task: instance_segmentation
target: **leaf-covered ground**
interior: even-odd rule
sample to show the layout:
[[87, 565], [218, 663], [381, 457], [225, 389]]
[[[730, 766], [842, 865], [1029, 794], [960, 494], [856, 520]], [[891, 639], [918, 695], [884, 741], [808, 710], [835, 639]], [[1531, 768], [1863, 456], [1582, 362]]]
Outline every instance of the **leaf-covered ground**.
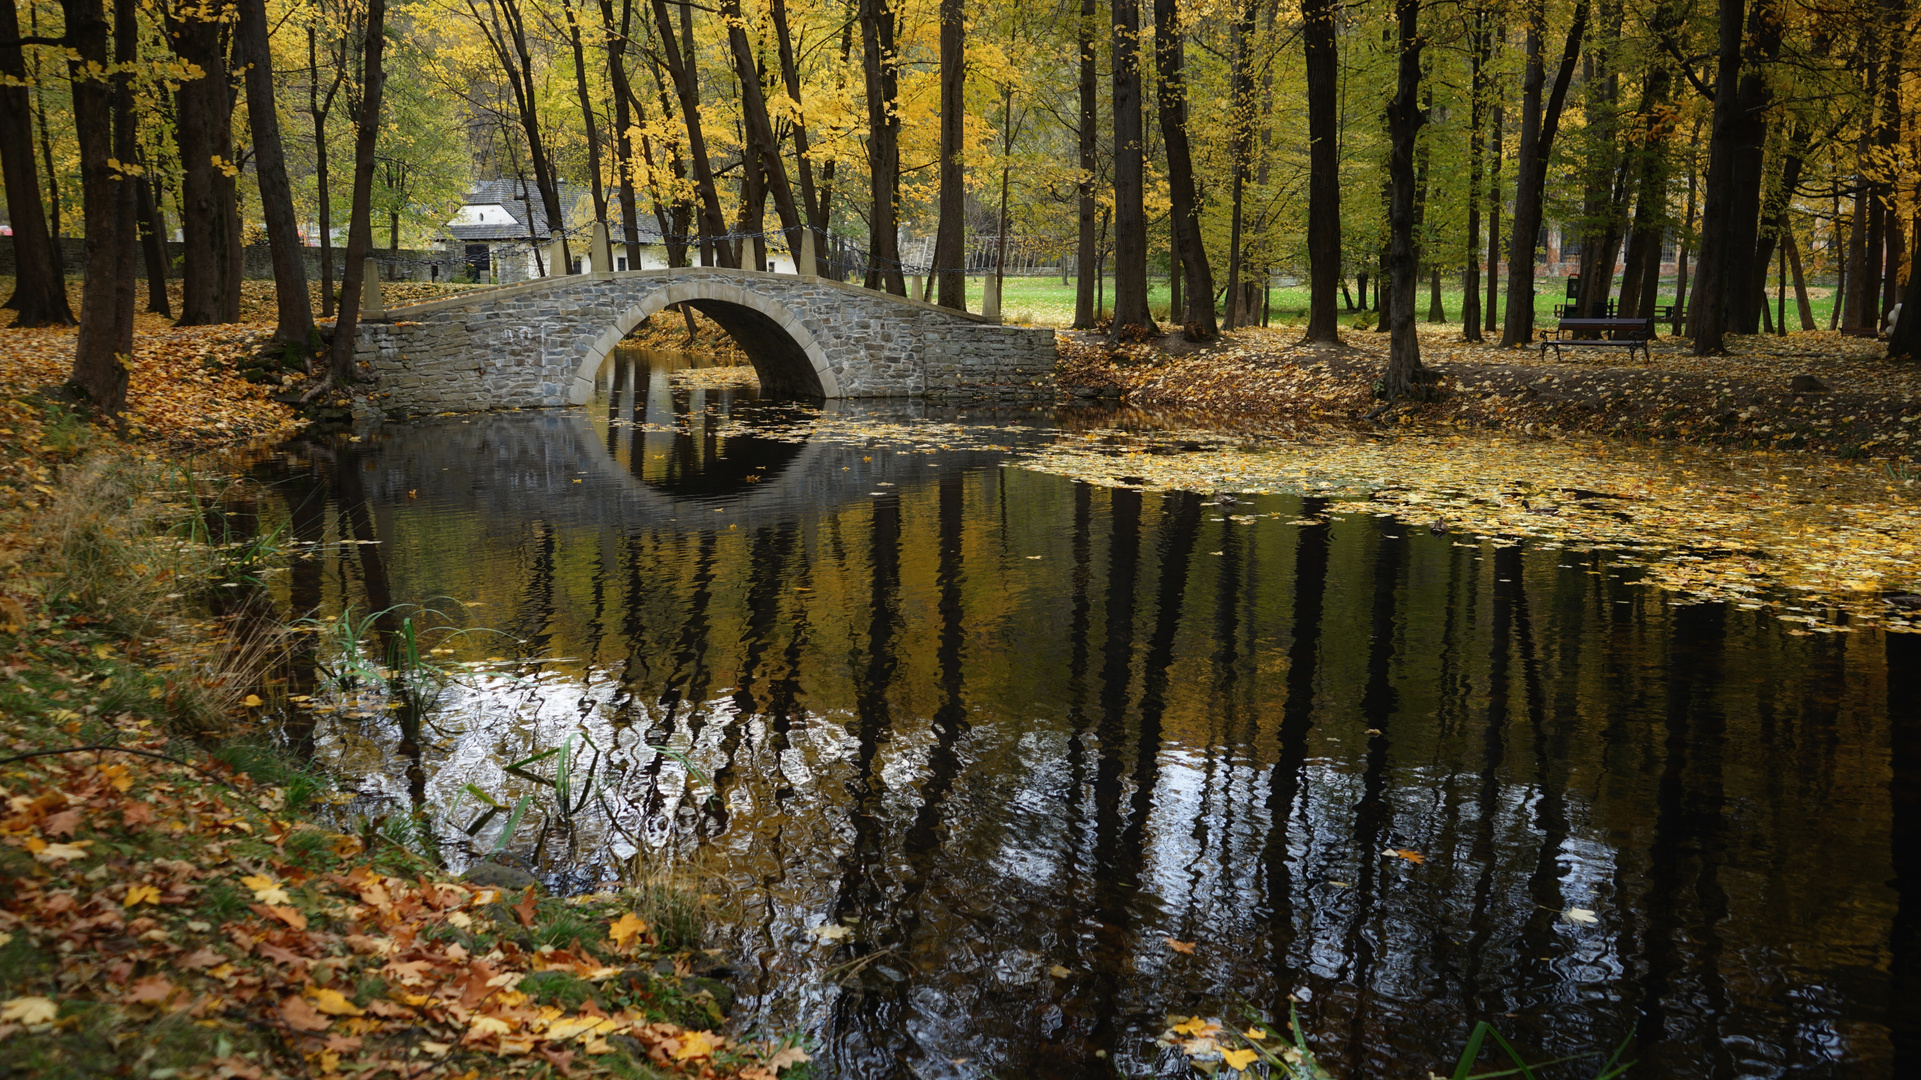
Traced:
[[675, 932], [648, 924], [649, 890], [556, 900], [501, 882], [449, 881], [407, 844], [408, 830], [352, 823], [331, 807], [329, 779], [298, 771], [250, 730], [263, 647], [236, 616], [209, 619], [200, 605], [241, 568], [236, 554], [205, 536], [203, 479], [222, 448], [282, 436], [298, 422], [253, 376], [264, 324], [181, 330], [148, 315], [138, 321], [127, 424], [114, 430], [89, 425], [53, 392], [69, 373], [72, 330], [0, 330], [0, 1043], [0, 1076], [226, 1078], [653, 1076], [791, 1078], [807, 1066], [799, 1045], [722, 1033], [727, 987], [700, 975], [712, 962]]
[[[1461, 342], [1458, 326], [1420, 325], [1423, 362], [1440, 376], [1436, 401], [1397, 406], [1387, 419], [1401, 427], [1487, 429], [1534, 434], [1593, 433], [1644, 441], [1810, 451], [1842, 457], [1879, 457], [1907, 461], [1921, 449], [1921, 365], [1888, 363], [1882, 343], [1830, 333], [1732, 337], [1726, 357], [1693, 357], [1684, 338], [1655, 341], [1647, 361], [1618, 349], [1567, 349], [1560, 357], [1534, 349], [1501, 350], [1493, 344]], [[1289, 433], [1356, 421], [1377, 405], [1372, 393], [1387, 361], [1383, 334], [1346, 330], [1342, 347], [1301, 348], [1298, 329], [1248, 329], [1203, 350], [1170, 341], [1114, 346], [1093, 333], [1062, 333], [1060, 383], [1071, 396], [1120, 398], [1134, 405], [1204, 413], [1232, 426]], [[1818, 388], [1799, 389], [1796, 376], [1812, 376]]]

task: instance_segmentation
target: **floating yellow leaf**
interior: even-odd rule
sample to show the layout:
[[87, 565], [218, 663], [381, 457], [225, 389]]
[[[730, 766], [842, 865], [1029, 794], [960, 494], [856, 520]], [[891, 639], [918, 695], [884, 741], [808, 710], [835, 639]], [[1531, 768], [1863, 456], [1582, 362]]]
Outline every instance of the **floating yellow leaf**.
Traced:
[[255, 694], [248, 694], [242, 701], [242, 705], [249, 708], [257, 708], [263, 705], [265, 701]]
[[1245, 1071], [1258, 1057], [1257, 1052], [1251, 1049], [1239, 1049], [1237, 1050], [1222, 1050], [1222, 1059], [1229, 1067], [1237, 1071]]

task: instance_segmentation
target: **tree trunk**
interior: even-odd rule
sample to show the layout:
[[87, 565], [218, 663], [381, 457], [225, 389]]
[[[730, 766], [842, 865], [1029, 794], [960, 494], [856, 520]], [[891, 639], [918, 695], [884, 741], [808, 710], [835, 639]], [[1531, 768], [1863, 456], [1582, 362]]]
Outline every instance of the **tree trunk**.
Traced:
[[[758, 159], [760, 201], [772, 195], [781, 228], [791, 250], [798, 256], [800, 231], [804, 224], [798, 211], [767, 107], [761, 82], [760, 65], [748, 36], [738, 0], [721, 0], [721, 14], [728, 27], [728, 38], [741, 91], [742, 117], [747, 135], [747, 144]], [[764, 232], [764, 209], [759, 202], [749, 231], [758, 234]], [[756, 239], [757, 251], [764, 249], [765, 239]]]
[[[1764, 65], [1779, 54], [1782, 42], [1780, 16], [1769, 0], [1757, 0], [1749, 15], [1745, 40], [1737, 54], [1753, 58], [1740, 75], [1728, 150], [1732, 167], [1721, 196], [1728, 200], [1721, 258], [1714, 271], [1725, 310], [1724, 330], [1739, 333], [1754, 333], [1758, 330], [1765, 304], [1764, 286], [1771, 249], [1759, 232], [1763, 218], [1764, 156], [1768, 133], [1768, 111], [1773, 102], [1773, 89]], [[1708, 276], [1705, 241], [1701, 277]], [[1716, 196], [1712, 184], [1707, 195], [1711, 203]]]
[[[799, 271], [805, 273], [826, 274], [828, 211], [834, 163], [830, 158], [822, 181], [829, 187], [826, 197], [817, 196], [812, 164], [805, 112], [795, 118], [793, 125], [796, 164], [806, 228], [815, 236], [816, 265]], [[784, 0], [771, 0], [769, 14], [775, 28], [784, 88], [797, 110], [801, 108], [802, 90]], [[843, 68], [851, 49], [851, 24], [843, 29]]]
[[228, 8], [221, 0], [212, 0], [206, 5], [171, 9], [166, 18], [177, 55], [200, 70], [200, 77], [183, 81], [176, 92], [177, 110], [176, 132], [183, 172], [180, 190], [183, 234], [190, 239], [185, 249], [180, 326], [238, 322], [242, 257], [231, 120], [232, 107], [224, 37]]
[[[1211, 340], [1219, 334], [1213, 304], [1214, 284], [1200, 230], [1189, 137], [1183, 38], [1176, 0], [1154, 0], [1155, 35], [1154, 46], [1159, 75], [1157, 82], [1160, 122], [1168, 169], [1170, 234], [1175, 261], [1169, 272], [1181, 274], [1187, 303], [1184, 311], [1170, 307], [1170, 317], [1185, 327], [1190, 341]], [[1235, 26], [1233, 153], [1234, 221], [1230, 247], [1231, 281], [1238, 274], [1240, 192], [1246, 169], [1250, 101], [1244, 91], [1252, 90], [1245, 71], [1245, 31], [1252, 18], [1251, 9]]]
[[1696, 143], [1691, 139], [1687, 197], [1677, 253], [1676, 296], [1673, 309], [1674, 317], [1670, 332], [1680, 336], [1691, 323], [1687, 309], [1688, 279], [1688, 261], [1694, 233], [1698, 182], [1698, 171], [1693, 164], [1692, 153]]
[[1790, 222], [1784, 212], [1779, 227], [1780, 236], [1791, 270], [1800, 325], [1803, 331], [1811, 331], [1816, 328], [1805, 280], [1801, 258]]
[[[86, 230], [83, 299], [69, 388], [103, 416], [116, 416], [125, 409], [128, 374], [122, 360], [131, 353], [131, 279], [127, 283], [125, 319], [120, 311], [121, 271], [131, 276], [132, 194], [130, 181], [109, 162], [116, 156], [119, 126], [131, 133], [131, 102], [126, 100], [128, 75], [121, 73], [104, 80], [96, 73], [109, 70], [109, 25], [99, 0], [62, 0], [69, 56], [74, 128], [79, 151]], [[131, 37], [132, 0], [116, 0], [116, 22], [121, 22], [119, 8], [126, 8], [124, 31]], [[121, 47], [131, 52], [132, 40], [122, 40]]]
[[[1244, 188], [1250, 172], [1253, 144], [1254, 103], [1250, 53], [1258, 0], [1246, 0], [1231, 33], [1232, 182], [1230, 220], [1228, 304], [1226, 326], [1231, 329], [1246, 325], [1250, 307], [1248, 290], [1242, 286], [1246, 260], [1243, 245]], [[1205, 250], [1199, 239], [1198, 220], [1196, 215], [1193, 246], [1199, 259], [1205, 261]], [[1166, 4], [1172, 17], [1173, 0], [1156, 0], [1156, 9]], [[1185, 107], [1183, 101], [1183, 157], [1185, 153]]]
[[1112, 0], [1112, 85], [1114, 136], [1114, 268], [1115, 284], [1113, 331], [1117, 336], [1134, 330], [1153, 332], [1155, 328], [1147, 300], [1144, 128], [1141, 71], [1139, 58], [1140, 24], [1139, 0]]
[[239, 0], [240, 50], [247, 64], [246, 90], [254, 147], [256, 179], [267, 229], [276, 288], [277, 312], [276, 341], [297, 348], [304, 357], [312, 347], [314, 324], [302, 249], [286, 168], [273, 86], [273, 73], [264, 0]]
[[164, 223], [152, 171], [149, 167], [142, 178], [136, 182], [136, 213], [141, 245], [145, 260], [148, 288], [148, 312], [171, 318], [171, 307], [166, 287], [167, 271]]
[[1077, 273], [1074, 329], [1090, 329], [1096, 322], [1096, 286], [1099, 242], [1096, 235], [1096, 203], [1094, 192], [1097, 164], [1098, 131], [1097, 64], [1094, 24], [1098, 11], [1096, 0], [1081, 0], [1077, 26], [1079, 55], [1078, 120], [1079, 177], [1077, 183]]
[[1470, 27], [1470, 66], [1469, 173], [1466, 193], [1467, 219], [1466, 256], [1463, 275], [1463, 337], [1467, 342], [1484, 341], [1481, 327], [1480, 268], [1481, 185], [1484, 161], [1484, 121], [1488, 82], [1486, 67], [1491, 56], [1492, 42], [1492, 14], [1482, 8], [1472, 13]]
[[[1916, 282], [1921, 282], [1921, 237], [1910, 246], [1909, 286], [1901, 316], [1890, 336], [1887, 357], [1921, 362], [1921, 309], [1921, 304], [1917, 304]], [[1921, 235], [1921, 218], [1916, 218], [1914, 232]]]
[[1390, 276], [1390, 335], [1389, 358], [1383, 378], [1384, 396], [1389, 403], [1418, 393], [1424, 373], [1416, 334], [1414, 305], [1418, 267], [1415, 234], [1416, 179], [1414, 158], [1419, 130], [1426, 120], [1426, 111], [1420, 107], [1421, 55], [1423, 43], [1418, 33], [1419, 0], [1396, 0], [1395, 12], [1398, 29], [1398, 56], [1396, 94], [1387, 109], [1390, 144], [1389, 174], [1390, 178], [1388, 272]]
[[339, 312], [331, 348], [330, 368], [333, 382], [343, 386], [359, 378], [354, 365], [355, 341], [365, 258], [371, 247], [371, 193], [384, 84], [383, 71], [385, 0], [368, 0], [363, 57], [361, 109], [357, 124], [351, 212]]
[[1528, 12], [1527, 65], [1524, 88], [1524, 115], [1516, 171], [1516, 191], [1509, 257], [1508, 301], [1501, 345], [1504, 349], [1524, 345], [1534, 338], [1534, 253], [1543, 215], [1543, 198], [1547, 169], [1569, 83], [1578, 60], [1589, 11], [1589, 0], [1577, 0], [1556, 79], [1544, 113], [1540, 102], [1545, 73], [1540, 49], [1546, 14], [1541, 0], [1534, 0]]
[[[1490, 126], [1487, 264], [1486, 304], [1482, 315], [1484, 333], [1492, 333], [1501, 323], [1501, 312], [1499, 302], [1500, 228], [1503, 199], [1500, 182], [1504, 120], [1504, 106], [1498, 95], [1493, 105]], [[1505, 38], [1504, 27], [1500, 35]]]
[[939, 0], [940, 95], [940, 126], [938, 219], [933, 262], [938, 284], [936, 303], [940, 306], [961, 311], [966, 309], [964, 174], [961, 152], [964, 143], [965, 103], [965, 39], [966, 19], [961, 0]]
[[38, 173], [33, 157], [31, 102], [27, 88], [27, 70], [18, 37], [19, 27], [15, 0], [0, 0], [0, 55], [0, 179], [4, 182], [13, 237], [16, 267], [13, 293], [3, 306], [16, 311], [12, 327], [70, 326], [75, 323], [65, 292], [65, 283], [41, 199]]
[[[491, 22], [482, 17], [472, 0], [468, 0], [468, 6], [506, 76], [518, 119], [526, 139], [530, 162], [546, 219], [549, 238], [561, 240], [562, 272], [572, 272], [565, 231], [566, 224], [554, 166], [549, 157], [539, 120], [539, 88], [535, 82], [536, 68], [530, 52], [520, 0], [490, 0]], [[350, 255], [347, 273], [357, 272]]]
[[[1710, 161], [1704, 191], [1700, 250], [1694, 287], [1695, 297], [1688, 321], [1696, 356], [1723, 354], [1729, 314], [1726, 282], [1732, 251], [1737, 163], [1745, 159], [1746, 124], [1742, 115], [1739, 88], [1746, 0], [1718, 0], [1720, 25], [1713, 122], [1709, 146]], [[1739, 277], [1744, 290], [1749, 281], [1744, 264]]]
[[1337, 104], [1339, 73], [1334, 0], [1305, 0], [1302, 7], [1309, 155], [1307, 238], [1310, 300], [1305, 342], [1331, 344], [1340, 342], [1335, 293], [1344, 283], [1342, 276], [1339, 139]]
[[890, 0], [859, 0], [869, 130], [868, 147], [871, 195], [869, 257], [866, 285], [900, 296], [907, 295], [898, 246], [899, 134], [897, 32], [897, 17]]
[[[603, 180], [601, 149], [598, 127], [587, 82], [584, 40], [580, 23], [580, 13], [569, 0], [561, 0], [567, 22], [574, 61], [576, 90], [582, 117], [587, 149], [591, 196], [594, 204], [595, 221], [605, 223], [608, 206]], [[612, 268], [595, 266], [592, 270], [602, 272]]]
[[320, 257], [321, 313], [323, 317], [332, 317], [334, 312], [330, 177], [326, 124], [335, 97], [345, 78], [344, 48], [336, 54], [339, 62], [333, 65], [333, 80], [325, 95], [320, 94], [318, 83], [321, 69], [318, 62], [316, 25], [310, 23], [307, 30], [309, 62], [309, 116], [313, 127], [317, 205], [317, 229], [319, 233]]
[[635, 101], [624, 58], [632, 17], [632, 0], [623, 0], [619, 25], [615, 24], [611, 0], [598, 0], [610, 79], [614, 100], [614, 148], [618, 198], [622, 220], [622, 240], [626, 246], [627, 269], [639, 269], [641, 260], [638, 210], [633, 181], [635, 162], [631, 131], [632, 107]]
[[[656, 33], [662, 57], [674, 84], [687, 137], [687, 155], [691, 162], [698, 207], [703, 255], [714, 248], [722, 253], [722, 265], [734, 265], [729, 245], [715, 242], [728, 231], [720, 204], [702, 127], [698, 79], [695, 56], [691, 49], [685, 50], [676, 38], [665, 0], [652, 0]], [[683, 40], [691, 43], [691, 15], [688, 3], [680, 3]]]

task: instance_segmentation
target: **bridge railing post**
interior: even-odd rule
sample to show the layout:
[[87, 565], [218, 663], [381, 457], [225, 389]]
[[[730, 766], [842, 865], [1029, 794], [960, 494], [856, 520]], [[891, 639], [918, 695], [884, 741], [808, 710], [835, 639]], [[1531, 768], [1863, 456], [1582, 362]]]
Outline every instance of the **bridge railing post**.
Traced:
[[817, 276], [818, 266], [816, 239], [813, 229], [804, 223], [800, 228], [800, 233], [796, 263], [796, 273], [802, 276], [811, 277]]
[[567, 265], [567, 247], [564, 237], [555, 239], [548, 244], [545, 256], [547, 276], [564, 276], [569, 273], [570, 269]]
[[365, 258], [363, 262], [360, 310], [359, 317], [363, 319], [384, 317], [384, 304], [381, 289], [378, 263], [373, 258]]
[[590, 251], [591, 271], [596, 273], [614, 270], [607, 224], [603, 221], [597, 221], [593, 224]]

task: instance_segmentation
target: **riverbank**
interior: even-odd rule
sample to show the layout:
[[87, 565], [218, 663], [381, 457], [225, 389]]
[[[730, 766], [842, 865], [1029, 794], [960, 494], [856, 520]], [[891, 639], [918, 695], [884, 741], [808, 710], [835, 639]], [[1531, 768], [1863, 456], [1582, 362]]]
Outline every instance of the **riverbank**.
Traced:
[[794, 1076], [807, 1057], [797, 1045], [721, 1034], [729, 988], [706, 977], [692, 905], [661, 897], [687, 884], [637, 878], [620, 890], [556, 900], [505, 867], [449, 881], [404, 819], [349, 818], [332, 779], [306, 770], [281, 753], [264, 716], [277, 671], [301, 630], [243, 598], [257, 590], [278, 540], [226, 529], [232, 490], [219, 454], [231, 447], [292, 432], [297, 418], [238, 370], [266, 331], [258, 325], [177, 330], [143, 317], [136, 342], [127, 423], [110, 431], [87, 423], [46, 390], [65, 378], [73, 331], [0, 331], [0, 789], [0, 1075], [248, 1078], [362, 1076]]
[[[1422, 361], [1438, 375], [1436, 400], [1397, 405], [1378, 420], [1402, 429], [1488, 430], [1547, 437], [1590, 434], [1668, 445], [1705, 444], [1747, 449], [1796, 450], [1843, 458], [1875, 457], [1906, 463], [1921, 449], [1921, 365], [1888, 363], [1881, 343], [1830, 333], [1732, 337], [1726, 357], [1689, 356], [1685, 339], [1656, 341], [1647, 360], [1628, 358], [1622, 350], [1570, 349], [1560, 359], [1535, 349], [1511, 350], [1460, 341], [1458, 326], [1421, 325]], [[1375, 333], [1346, 331], [1341, 347], [1302, 347], [1296, 329], [1247, 329], [1200, 349], [1177, 339], [1115, 347], [1095, 333], [1063, 332], [1059, 383], [1072, 397], [1117, 399], [1144, 407], [1203, 413], [1230, 427], [1270, 431], [1281, 437], [1328, 425], [1378, 431], [1378, 423], [1362, 421], [1378, 404], [1373, 392], [1386, 363], [1386, 341]]]

